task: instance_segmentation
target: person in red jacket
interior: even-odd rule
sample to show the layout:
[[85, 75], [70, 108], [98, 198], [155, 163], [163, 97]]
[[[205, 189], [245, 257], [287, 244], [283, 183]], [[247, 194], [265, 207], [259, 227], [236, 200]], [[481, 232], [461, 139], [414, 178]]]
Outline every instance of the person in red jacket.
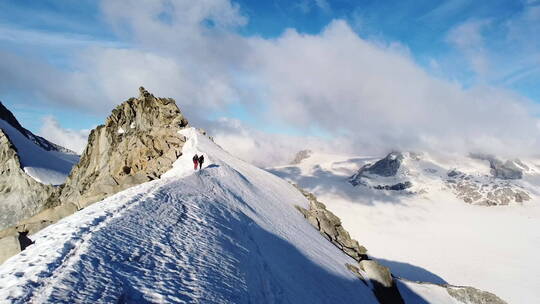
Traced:
[[199, 158], [197, 154], [196, 154], [193, 156], [194, 170], [197, 170], [198, 162]]

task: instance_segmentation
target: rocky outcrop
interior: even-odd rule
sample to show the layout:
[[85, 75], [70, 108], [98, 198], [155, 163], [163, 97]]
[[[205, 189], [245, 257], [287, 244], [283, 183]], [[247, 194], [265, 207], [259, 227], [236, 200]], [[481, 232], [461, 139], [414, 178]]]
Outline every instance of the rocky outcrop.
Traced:
[[72, 203], [81, 208], [127, 188], [145, 182], [156, 179], [171, 168], [173, 163], [180, 156], [184, 140], [179, 136], [178, 131], [187, 125], [187, 121], [182, 114], [173, 99], [167, 98], [157, 98], [141, 87], [139, 97], [127, 100], [114, 109], [104, 125], [99, 126], [90, 133], [88, 144], [79, 162], [74, 168], [58, 195], [51, 197], [48, 203], [48, 207], [53, 207], [61, 204]]
[[454, 191], [457, 197], [467, 203], [478, 205], [487, 206], [507, 205], [513, 202], [518, 203], [522, 203], [531, 199], [530, 195], [524, 190], [517, 185], [508, 180], [502, 180], [494, 177], [486, 176], [475, 176], [464, 173], [454, 169], [448, 172], [446, 182], [447, 186]]
[[[99, 126], [91, 132], [87, 146], [78, 164], [74, 167], [65, 183], [59, 187], [51, 188], [38, 183], [35, 191], [27, 185], [23, 185], [19, 188], [4, 189], [4, 192], [18, 191], [15, 197], [23, 190], [39, 197], [31, 197], [41, 206], [46, 209], [31, 217], [17, 222], [16, 226], [0, 231], [0, 238], [8, 238], [26, 231], [31, 234], [91, 204], [130, 187], [156, 179], [171, 168], [176, 159], [182, 155], [182, 149], [185, 139], [177, 133], [189, 123], [182, 114], [172, 98], [157, 98], [141, 87], [139, 97], [127, 100], [114, 109], [104, 124]], [[0, 164], [5, 172], [0, 178], [9, 178], [9, 174], [18, 176], [32, 185], [31, 179], [19, 169], [16, 156], [12, 147], [1, 143], [0, 148], [0, 156], [12, 161]], [[4, 137], [0, 136], [0, 142], [6, 141]]]
[[16, 148], [12, 143], [6, 133], [0, 128], [0, 229], [8, 227], [43, 210], [46, 201], [55, 188], [52, 186], [43, 184], [38, 182], [25, 173], [21, 166], [21, 163]]
[[470, 158], [488, 161], [491, 169], [491, 175], [495, 178], [506, 180], [512, 180], [521, 179], [523, 176], [523, 171], [518, 165], [524, 166], [521, 161], [517, 160], [508, 160], [504, 162], [492, 155], [486, 154], [472, 153], [474, 154], [470, 154]]
[[295, 185], [295, 187], [309, 200], [309, 210], [298, 206], [296, 207], [308, 221], [315, 228], [329, 241], [341, 250], [359, 263], [359, 267], [350, 264], [344, 265], [360, 279], [371, 287], [379, 302], [385, 304], [395, 304], [404, 303], [399, 292], [389, 269], [368, 257], [366, 248], [350, 237], [350, 235], [343, 227], [340, 219], [327, 209], [325, 205], [317, 200], [313, 194], [302, 189]]
[[502, 161], [495, 159], [491, 159], [490, 164], [492, 175], [496, 178], [507, 180], [521, 179], [523, 176], [522, 170], [518, 167], [514, 161], [507, 160], [504, 164]]
[[360, 261], [367, 258], [367, 250], [355, 240], [351, 238], [349, 234], [343, 227], [340, 219], [327, 209], [325, 205], [317, 200], [313, 194], [297, 187], [302, 194], [309, 200], [309, 210], [298, 206], [295, 207], [301, 212], [311, 225], [315, 227], [324, 237], [345, 253], [357, 261]]
[[[401, 152], [391, 152], [390, 154], [374, 163], [365, 165], [359, 169], [357, 173], [350, 177], [349, 181], [353, 186], [357, 186], [361, 185], [367, 187], [377, 190], [402, 191], [410, 188], [414, 185], [410, 181], [404, 180], [402, 175], [398, 176], [398, 172], [399, 172], [405, 157]], [[420, 160], [420, 154], [409, 152], [408, 155], [412, 160]]]
[[377, 175], [385, 177], [395, 176], [399, 169], [401, 165], [404, 158], [403, 154], [399, 152], [390, 152], [387, 156], [371, 165], [367, 165], [359, 170], [363, 173], [368, 173]]
[[451, 296], [457, 300], [462, 303], [479, 304], [506, 304], [508, 303], [501, 299], [499, 297], [492, 293], [484, 291], [471, 287], [446, 286], [447, 291]]
[[293, 165], [297, 165], [301, 163], [302, 161], [303, 160], [308, 158], [311, 156], [312, 152], [311, 150], [302, 150], [298, 152], [297, 152], [294, 158], [291, 162], [290, 164]]
[[426, 282], [413, 281], [403, 278], [395, 278], [400, 284], [429, 286], [430, 289], [434, 290], [434, 286], [436, 289], [440, 288], [445, 290], [451, 297], [455, 299], [455, 303], [472, 304], [507, 304], [507, 302], [503, 300], [491, 292], [483, 291], [473, 287], [463, 286], [457, 286], [449, 284], [438, 284]]

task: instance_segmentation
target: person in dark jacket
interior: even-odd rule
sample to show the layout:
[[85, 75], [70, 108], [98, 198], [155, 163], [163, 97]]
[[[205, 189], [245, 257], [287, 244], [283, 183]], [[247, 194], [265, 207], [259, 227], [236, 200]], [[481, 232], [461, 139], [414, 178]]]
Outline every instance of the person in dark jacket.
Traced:
[[199, 166], [199, 170], [201, 170], [203, 165], [204, 160], [204, 156], [202, 155], [200, 155], [198, 159]]
[[197, 154], [196, 154], [193, 156], [194, 170], [198, 170], [197, 169], [199, 158]]

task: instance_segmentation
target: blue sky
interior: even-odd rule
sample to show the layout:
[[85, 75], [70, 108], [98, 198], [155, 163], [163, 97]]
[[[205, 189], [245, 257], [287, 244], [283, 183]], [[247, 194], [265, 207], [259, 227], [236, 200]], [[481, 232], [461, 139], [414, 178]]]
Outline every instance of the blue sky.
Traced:
[[[363, 41], [385, 52], [396, 52], [435, 79], [441, 79], [464, 89], [486, 87], [499, 89], [534, 103], [540, 102], [540, 40], [535, 35], [540, 28], [540, 1], [522, 0], [467, 1], [463, 0], [435, 1], [429, 0], [407, 1], [392, 1], [312, 0], [234, 1], [216, 0], [219, 4], [200, 5], [208, 16], [198, 16], [199, 11], [190, 12], [198, 22], [211, 29], [214, 40], [204, 41], [213, 63], [221, 70], [222, 61], [238, 63], [240, 74], [253, 75], [243, 70], [249, 64], [234, 57], [246, 50], [239, 47], [222, 56], [212, 53], [219, 43], [234, 43], [229, 34], [245, 37], [246, 41], [236, 43], [250, 45], [285, 44], [286, 29], [294, 29], [298, 35], [295, 39], [301, 41], [304, 35], [318, 38], [335, 20], [341, 20]], [[0, 1], [0, 81], [0, 99], [12, 109], [24, 125], [37, 133], [42, 126], [44, 116], [54, 116], [62, 127], [77, 130], [91, 128], [102, 121], [113, 106], [123, 100], [94, 101], [118, 96], [129, 97], [127, 93], [114, 91], [115, 85], [99, 83], [102, 74], [109, 74], [96, 54], [113, 57], [119, 52], [126, 52], [124, 58], [142, 56], [153, 63], [168, 60], [182, 68], [200, 59], [204, 66], [206, 60], [191, 49], [187, 41], [199, 42], [212, 35], [181, 33], [177, 38], [174, 31], [159, 33], [159, 27], [168, 30], [169, 23], [176, 23], [176, 32], [191, 26], [178, 18], [191, 19], [182, 1], [161, 1], [155, 16], [142, 16], [146, 12], [137, 10], [138, 2], [126, 0], [117, 5], [104, 2], [82, 0], [6, 1]], [[257, 84], [253, 87], [263, 93], [248, 97], [235, 87], [231, 96], [222, 96], [223, 104], [186, 105], [186, 111], [196, 117], [202, 117], [201, 107], [208, 121], [222, 116], [235, 119], [261, 131], [301, 135], [306, 133], [323, 135], [324, 125], [299, 126], [287, 119], [271, 119], [260, 113], [262, 108], [271, 107], [273, 100], [264, 98], [266, 89]], [[173, 45], [178, 48], [178, 54], [173, 54], [174, 48], [157, 48], [168, 39], [176, 41]], [[179, 89], [170, 91], [174, 98], [193, 96]], [[231, 92], [226, 86], [237, 82], [235, 75], [224, 81], [223, 92]], [[149, 24], [145, 28], [136, 26], [141, 19]], [[203, 78], [216, 73], [211, 66]], [[132, 64], [127, 62], [117, 65], [123, 69]], [[169, 63], [167, 72], [176, 75]], [[339, 132], [353, 132], [345, 126]], [[248, 105], [247, 99], [262, 107]], [[237, 70], [233, 63], [226, 70]], [[112, 59], [112, 72], [117, 61]], [[184, 50], [189, 56], [179, 56]], [[126, 77], [137, 77], [123, 72]], [[321, 100], [327, 94], [321, 91]], [[73, 91], [71, 95], [61, 91]]]

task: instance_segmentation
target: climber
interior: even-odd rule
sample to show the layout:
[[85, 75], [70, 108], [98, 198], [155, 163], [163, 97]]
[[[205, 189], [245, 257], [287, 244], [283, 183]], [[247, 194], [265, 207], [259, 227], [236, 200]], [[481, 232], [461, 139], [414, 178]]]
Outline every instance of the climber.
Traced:
[[[196, 154], [193, 156], [194, 170], [198, 170], [197, 169], [199, 158], [197, 154]], [[202, 166], [202, 163], [201, 164]]]
[[200, 155], [198, 159], [199, 165], [199, 170], [201, 170], [203, 165], [204, 160], [204, 156], [202, 154], [201, 157]]

